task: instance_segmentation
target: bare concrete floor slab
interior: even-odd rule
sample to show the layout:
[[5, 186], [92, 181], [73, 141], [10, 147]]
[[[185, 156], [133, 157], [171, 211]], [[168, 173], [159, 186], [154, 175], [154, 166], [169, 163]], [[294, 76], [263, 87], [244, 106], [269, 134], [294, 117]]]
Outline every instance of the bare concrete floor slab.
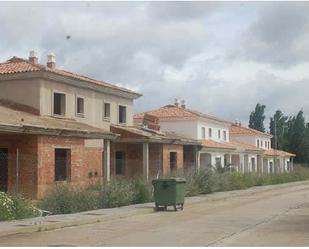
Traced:
[[0, 246], [57, 246], [61, 245], [84, 246], [309, 246], [309, 184], [305, 183], [281, 188], [277, 187], [273, 189], [250, 192], [244, 195], [210, 201], [202, 201], [186, 205], [184, 211], [174, 212], [155, 212], [148, 214], [142, 214], [99, 223], [55, 230], [51, 231], [12, 235], [0, 238]]

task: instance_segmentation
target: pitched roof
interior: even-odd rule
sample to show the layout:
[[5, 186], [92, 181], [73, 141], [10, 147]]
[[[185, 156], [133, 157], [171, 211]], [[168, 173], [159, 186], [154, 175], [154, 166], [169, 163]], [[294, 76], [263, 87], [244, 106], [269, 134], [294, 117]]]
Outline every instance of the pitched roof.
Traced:
[[260, 131], [254, 129], [241, 126], [233, 124], [232, 124], [229, 129], [229, 133], [232, 135], [243, 135], [256, 136], [260, 135], [265, 136], [272, 137], [272, 135], [268, 133], [264, 132], [260, 132]]
[[82, 123], [76, 121], [71, 119], [58, 118], [36, 115], [32, 111], [28, 112], [19, 104], [14, 105], [14, 103], [8, 104], [8, 101], [0, 101], [0, 131], [23, 133], [37, 134], [58, 135], [89, 138], [104, 138], [111, 139], [116, 137], [116, 135], [109, 131]]
[[263, 152], [264, 150], [257, 147], [253, 145], [237, 141], [230, 140], [230, 144], [236, 147], [241, 150], [252, 151], [256, 152], [258, 151]]
[[139, 113], [134, 115], [134, 119], [138, 120], [139, 119], [143, 119], [144, 115], [148, 114], [156, 116], [161, 120], [195, 120], [199, 118], [205, 118], [220, 122], [229, 123], [231, 122], [229, 122], [211, 115], [207, 114], [197, 111], [186, 108], [179, 107], [174, 105], [167, 105], [157, 109], [145, 112]]
[[207, 148], [225, 149], [230, 149], [235, 150], [236, 148], [232, 143], [228, 142], [218, 142], [213, 140], [205, 139], [203, 140], [202, 141], [202, 145]]
[[138, 140], [138, 139], [151, 140], [152, 142], [167, 143], [199, 145], [202, 144], [197, 140], [188, 138], [173, 132], [162, 132], [139, 126], [128, 126], [112, 125], [110, 130], [114, 132], [121, 135], [120, 140], [131, 142], [135, 139]]
[[78, 80], [79, 80], [105, 87], [121, 91], [134, 94], [141, 96], [141, 94], [123, 87], [120, 87], [104, 81], [95, 80], [95, 79], [85, 76], [74, 73], [59, 69], [47, 67], [47, 65], [33, 63], [28, 60], [16, 57], [14, 57], [4, 63], [0, 63], [0, 75], [9, 75], [21, 73], [40, 72], [46, 72], [63, 76]]
[[280, 150], [277, 150], [272, 149], [268, 150], [265, 150], [264, 155], [269, 156], [286, 156], [293, 157], [297, 156], [295, 154]]

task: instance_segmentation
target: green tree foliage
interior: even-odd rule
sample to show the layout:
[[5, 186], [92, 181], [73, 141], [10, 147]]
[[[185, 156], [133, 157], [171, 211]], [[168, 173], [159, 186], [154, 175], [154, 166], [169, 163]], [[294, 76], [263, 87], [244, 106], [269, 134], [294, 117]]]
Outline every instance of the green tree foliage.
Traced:
[[288, 117], [284, 115], [282, 111], [279, 110], [278, 109], [270, 120], [270, 132], [273, 136], [273, 138], [271, 140], [272, 148], [280, 149], [281, 150], [285, 148], [286, 144], [286, 138], [285, 134], [287, 130], [287, 123]]
[[[305, 123], [305, 119], [302, 110], [299, 111], [296, 116], [292, 116], [288, 117], [284, 115], [285, 114], [278, 109], [270, 120], [270, 131], [273, 136], [272, 141], [272, 147], [277, 149], [282, 150], [288, 151], [296, 154], [295, 161], [299, 163], [309, 163], [309, 125]], [[276, 144], [274, 143], [276, 139]]]
[[255, 108], [255, 110], [251, 112], [249, 122], [249, 127], [257, 130], [263, 132], [265, 132], [264, 124], [265, 116], [265, 110], [266, 106], [259, 103], [258, 103]]

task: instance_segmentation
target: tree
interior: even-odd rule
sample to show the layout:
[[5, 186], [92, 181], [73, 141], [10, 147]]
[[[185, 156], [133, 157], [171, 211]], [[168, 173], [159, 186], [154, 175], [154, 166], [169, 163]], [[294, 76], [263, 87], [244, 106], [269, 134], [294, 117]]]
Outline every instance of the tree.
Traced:
[[287, 149], [292, 152], [296, 154], [296, 161], [302, 163], [306, 161], [307, 156], [308, 152], [308, 148], [306, 140], [306, 135], [307, 135], [304, 116], [303, 117], [303, 112], [301, 109], [296, 116], [289, 119], [288, 130], [287, 134], [288, 144]]
[[284, 115], [282, 111], [279, 110], [278, 109], [270, 120], [270, 132], [273, 136], [273, 138], [271, 140], [272, 148], [274, 148], [282, 150], [285, 148], [286, 142], [286, 135], [287, 129], [288, 123], [287, 125], [288, 117]]
[[258, 103], [255, 108], [255, 110], [251, 112], [249, 120], [249, 127], [257, 130], [263, 132], [265, 132], [264, 124], [265, 116], [265, 114], [264, 116], [266, 106]]

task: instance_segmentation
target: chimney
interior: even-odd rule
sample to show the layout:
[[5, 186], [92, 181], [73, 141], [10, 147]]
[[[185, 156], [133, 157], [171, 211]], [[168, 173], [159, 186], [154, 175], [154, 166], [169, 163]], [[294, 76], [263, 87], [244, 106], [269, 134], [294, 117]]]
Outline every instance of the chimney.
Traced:
[[47, 67], [52, 68], [50, 69], [54, 69], [56, 65], [56, 55], [53, 53], [49, 53], [47, 57]]
[[38, 57], [37, 52], [36, 52], [32, 50], [31, 52], [30, 50], [29, 59], [29, 60], [31, 63], [38, 64]]
[[143, 120], [143, 125], [150, 129], [158, 131], [160, 131], [160, 127], [159, 118], [153, 115], [147, 114], [145, 114]]
[[177, 107], [179, 107], [180, 103], [179, 105], [179, 101], [178, 98], [175, 98], [174, 106], [175, 105]]
[[183, 109], [187, 109], [186, 108], [185, 100], [181, 100], [181, 106]]

